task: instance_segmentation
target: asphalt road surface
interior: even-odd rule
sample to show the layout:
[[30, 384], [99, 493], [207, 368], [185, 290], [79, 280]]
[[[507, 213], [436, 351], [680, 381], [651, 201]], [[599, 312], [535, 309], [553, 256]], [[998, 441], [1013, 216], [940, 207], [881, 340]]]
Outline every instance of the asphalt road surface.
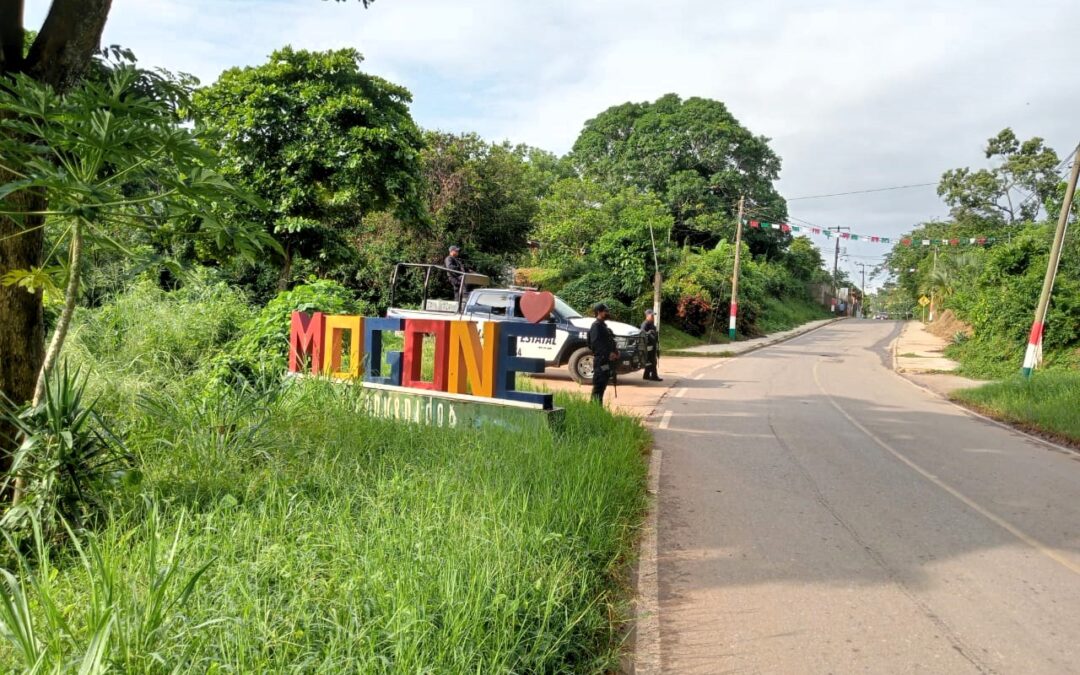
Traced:
[[891, 673], [1080, 673], [1080, 456], [1043, 444], [965, 413], [893, 374], [887, 348], [900, 326], [888, 322], [844, 321], [782, 344], [705, 368], [674, 390], [658, 411], [657, 446], [662, 450], [657, 535], [660, 664], [664, 673], [835, 673], [858, 672]]

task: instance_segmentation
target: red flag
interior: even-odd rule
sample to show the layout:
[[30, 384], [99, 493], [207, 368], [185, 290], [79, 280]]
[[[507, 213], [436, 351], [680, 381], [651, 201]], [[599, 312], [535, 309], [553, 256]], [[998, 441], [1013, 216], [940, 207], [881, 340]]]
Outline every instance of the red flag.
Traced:
[[878, 236], [871, 236], [870, 239], [871, 242], [879, 242], [879, 238], [880, 239]]
[[749, 224], [751, 228], [759, 228], [760, 226], [760, 222], [755, 220], [751, 220]]
[[850, 233], [846, 232], [842, 232], [841, 234], [840, 232], [840, 236], [845, 239], [849, 239], [850, 237]]
[[959, 244], [959, 239], [954, 238], [949, 240], [949, 244], [952, 246], [955, 246]]
[[901, 241], [902, 245], [906, 246], [910, 246], [912, 243], [912, 239], [902, 239]]
[[790, 232], [791, 230], [791, 226], [787, 224], [782, 224], [780, 229], [784, 232]]

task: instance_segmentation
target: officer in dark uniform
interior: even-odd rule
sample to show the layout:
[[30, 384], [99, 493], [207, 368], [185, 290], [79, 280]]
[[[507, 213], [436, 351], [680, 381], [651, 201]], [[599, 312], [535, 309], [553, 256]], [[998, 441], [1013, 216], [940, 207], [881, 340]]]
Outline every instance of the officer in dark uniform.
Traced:
[[463, 280], [463, 274], [466, 270], [464, 263], [460, 256], [460, 247], [456, 245], [449, 246], [449, 252], [444, 261], [444, 267], [451, 271], [447, 273], [448, 278], [454, 293], [454, 300], [458, 298]]
[[603, 398], [607, 385], [614, 375], [614, 369], [620, 356], [616, 346], [614, 334], [606, 324], [609, 310], [605, 304], [599, 303], [594, 306], [596, 319], [588, 331], [588, 344], [594, 356], [594, 366], [592, 392], [591, 396], [593, 401], [603, 404]]
[[645, 366], [643, 376], [644, 380], [660, 382], [664, 380], [658, 376], [657, 370], [659, 354], [659, 343], [658, 330], [655, 323], [655, 316], [652, 309], [646, 309], [645, 314], [645, 319], [640, 328], [645, 341]]

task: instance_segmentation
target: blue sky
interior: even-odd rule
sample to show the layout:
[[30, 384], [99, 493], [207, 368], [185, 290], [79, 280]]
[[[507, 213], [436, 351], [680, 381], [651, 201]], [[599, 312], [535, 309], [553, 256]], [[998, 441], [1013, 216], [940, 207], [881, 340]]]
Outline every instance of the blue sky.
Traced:
[[[352, 46], [365, 55], [367, 70], [409, 87], [414, 96], [413, 115], [422, 126], [452, 131], [475, 131], [490, 139], [529, 143], [560, 153], [567, 152], [587, 118], [626, 100], [651, 100], [669, 92], [720, 99], [747, 128], [769, 137], [783, 164], [779, 191], [789, 197], [934, 181], [949, 167], [987, 165], [981, 150], [987, 138], [1009, 125], [1023, 138], [1040, 135], [1063, 156], [1080, 140], [1080, 89], [1076, 74], [1080, 52], [1074, 32], [1080, 24], [1080, 3], [1063, 0], [866, 0], [729, 2], [702, 0], [461, 0], [377, 0], [367, 11], [357, 2], [338, 3], [321, 0], [115, 0], [103, 41], [133, 48], [142, 63], [192, 73], [208, 84], [226, 67], [259, 64], [274, 49], [287, 44], [312, 50]], [[946, 213], [932, 187], [850, 197], [792, 202], [791, 215], [822, 226], [842, 225], [867, 234], [899, 235], [917, 222]], [[880, 245], [851, 242], [849, 266], [885, 252]], [[37, 28], [48, 9], [46, 0], [27, 0], [27, 26]]]

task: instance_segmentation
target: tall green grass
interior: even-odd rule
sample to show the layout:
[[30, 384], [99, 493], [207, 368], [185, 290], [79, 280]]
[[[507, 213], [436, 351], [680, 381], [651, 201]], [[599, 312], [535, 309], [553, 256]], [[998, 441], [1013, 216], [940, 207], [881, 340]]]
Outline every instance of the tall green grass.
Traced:
[[764, 302], [757, 324], [764, 334], [768, 334], [788, 330], [812, 321], [820, 320], [829, 317], [828, 312], [818, 304], [808, 299], [800, 298], [789, 298], [782, 300], [768, 297]]
[[1029, 379], [1017, 375], [1005, 380], [970, 389], [962, 389], [953, 393], [953, 398], [1006, 421], [1023, 425], [1074, 442], [1080, 441], [1080, 371], [1046, 371], [1036, 373]]
[[[9, 563], [42, 645], [62, 645], [73, 670], [95, 649], [117, 672], [433, 672], [608, 672], [618, 667], [620, 620], [627, 595], [621, 581], [643, 507], [647, 434], [637, 421], [613, 415], [578, 398], [560, 398], [568, 413], [561, 431], [444, 430], [402, 425], [362, 415], [358, 389], [317, 380], [297, 380], [278, 388], [208, 387], [209, 374], [181, 359], [130, 353], [136, 365], [109, 352], [100, 360], [85, 345], [75, 351], [95, 371], [105, 415], [121, 427], [143, 477], [138, 487], [119, 491], [105, 526], [75, 535], [96, 562], [89, 564], [72, 548], [54, 551], [47, 569], [34, 560]], [[163, 591], [168, 607], [145, 640], [118, 639], [115, 627], [100, 640], [103, 606], [130, 625], [152, 596], [155, 566], [173, 571]], [[10, 640], [0, 646], [0, 664], [19, 664], [23, 649]], [[164, 337], [140, 336], [137, 343], [168, 351]], [[147, 563], [154, 546], [170, 562]]]

